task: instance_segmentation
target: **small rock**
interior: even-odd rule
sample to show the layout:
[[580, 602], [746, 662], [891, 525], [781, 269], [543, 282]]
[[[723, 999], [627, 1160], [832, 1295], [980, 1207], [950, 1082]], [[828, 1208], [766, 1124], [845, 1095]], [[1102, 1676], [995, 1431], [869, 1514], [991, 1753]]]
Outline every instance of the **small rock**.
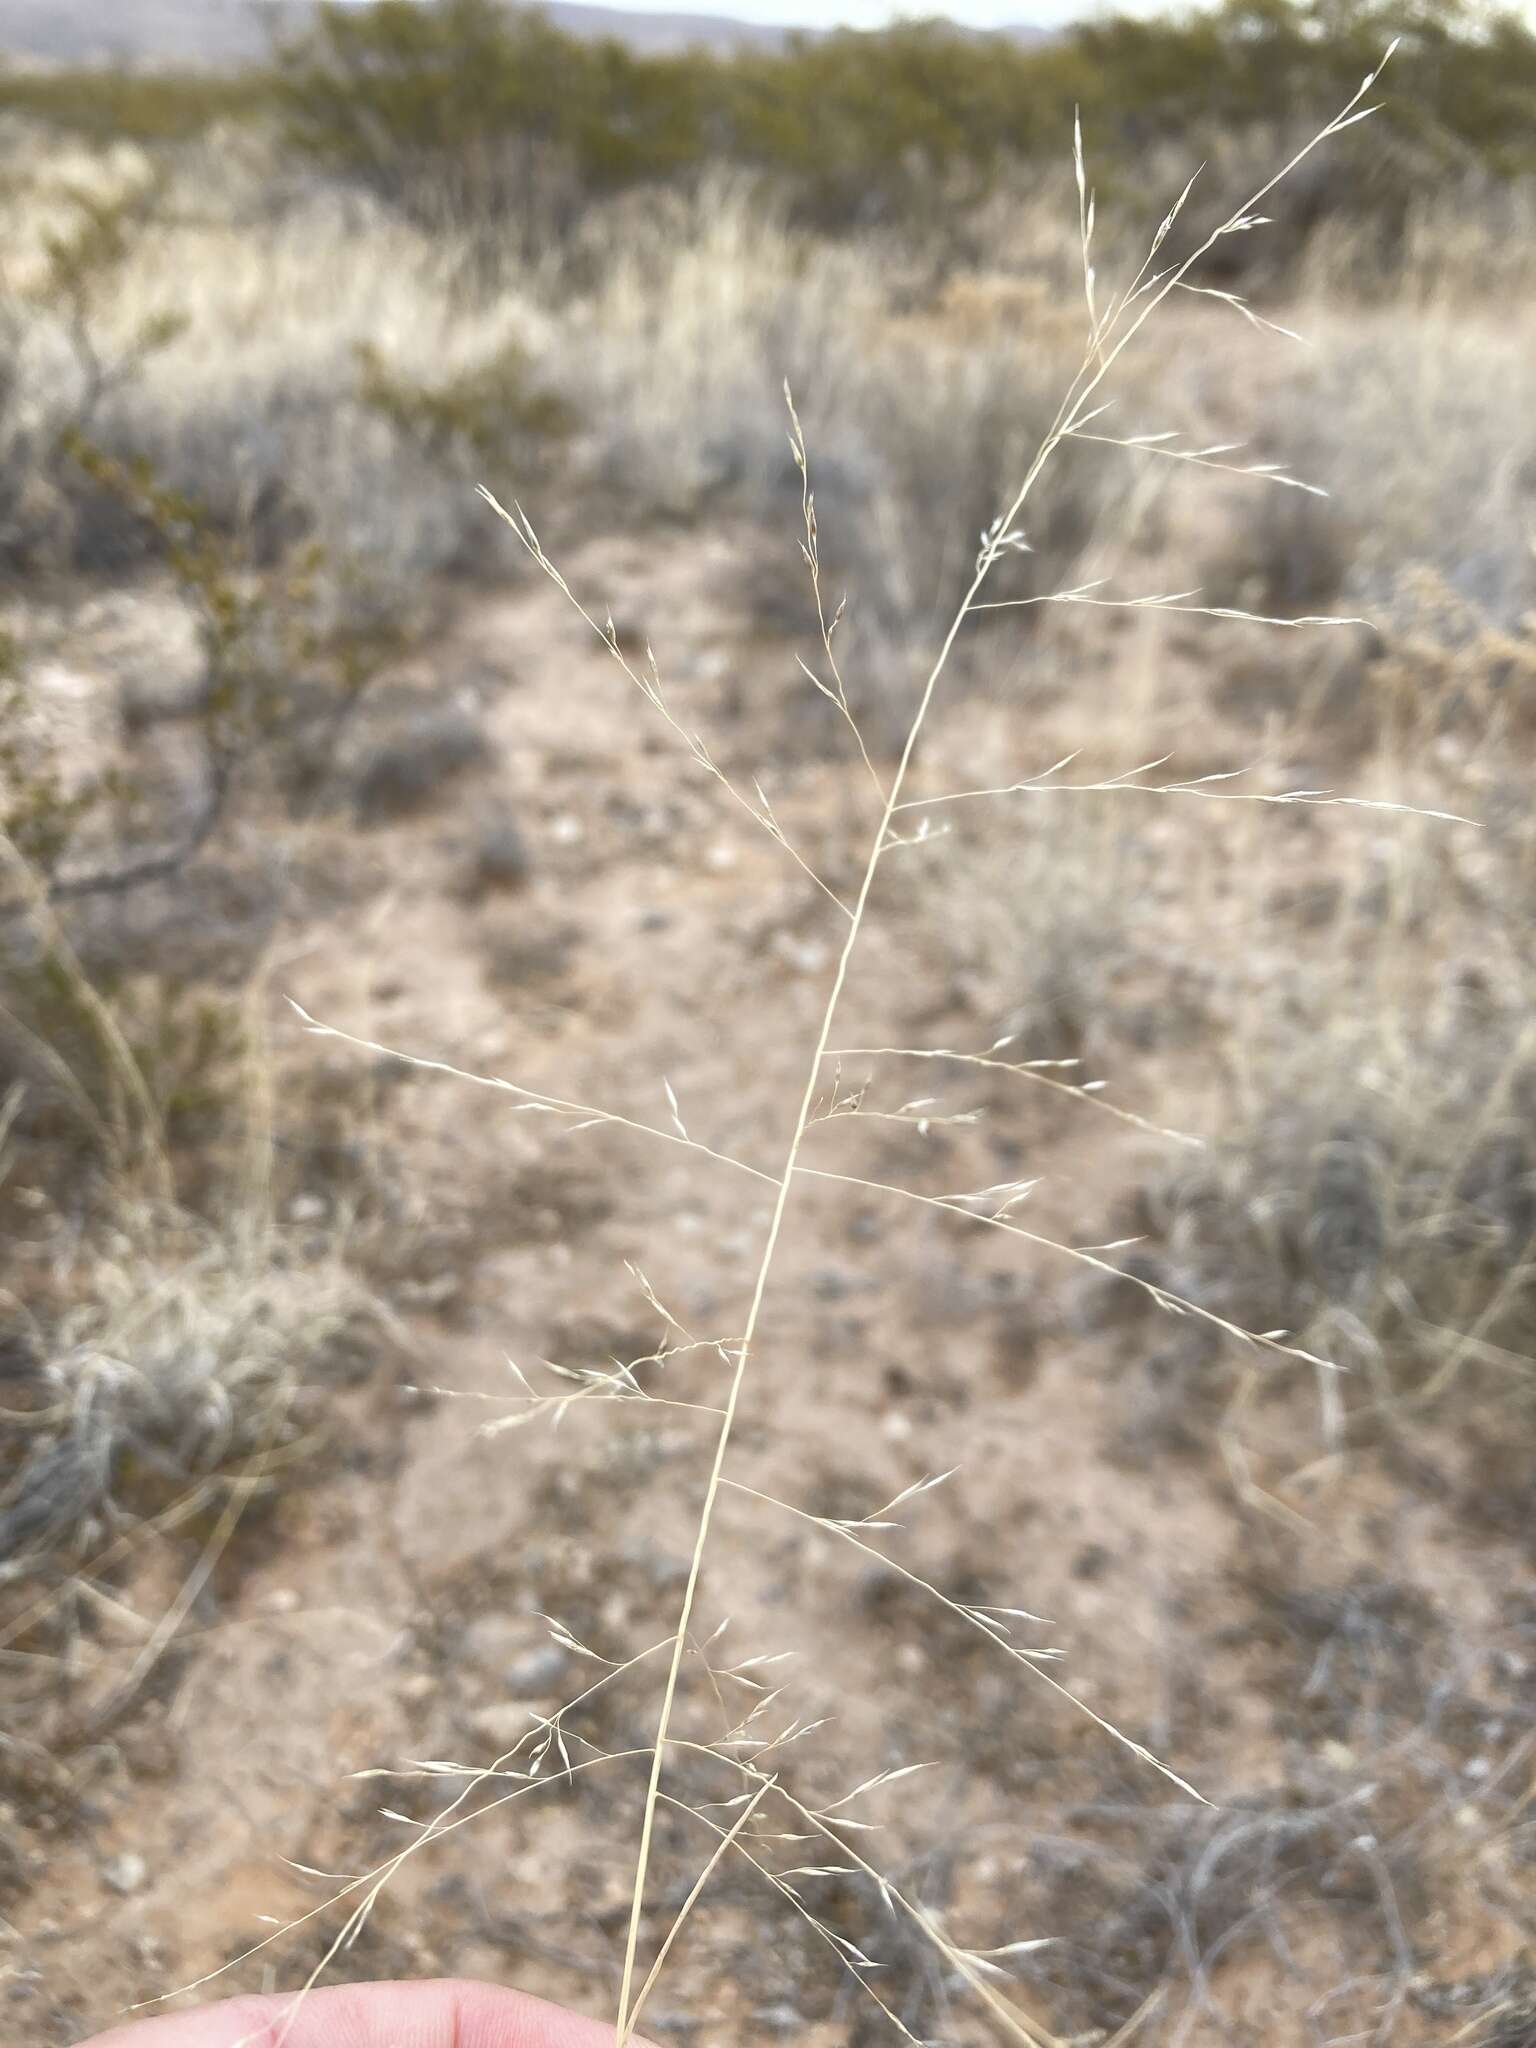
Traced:
[[109, 1860], [102, 1868], [102, 1879], [108, 1888], [122, 1896], [129, 1896], [141, 1889], [147, 1879], [147, 1865], [145, 1859], [135, 1852], [126, 1852]]
[[1103, 1577], [1113, 1563], [1112, 1553], [1101, 1543], [1091, 1541], [1076, 1554], [1071, 1567], [1073, 1576], [1080, 1581], [1093, 1582]]
[[817, 1299], [824, 1302], [835, 1303], [847, 1299], [852, 1290], [852, 1283], [844, 1271], [835, 1267], [820, 1267], [811, 1275], [811, 1287]]
[[541, 1699], [557, 1693], [565, 1678], [568, 1660], [567, 1653], [554, 1644], [550, 1643], [534, 1649], [519, 1657], [506, 1667], [503, 1677], [509, 1689], [521, 1699]]
[[398, 1293], [400, 1300], [411, 1305], [427, 1309], [441, 1309], [456, 1299], [460, 1291], [460, 1280], [454, 1273], [445, 1272], [419, 1281], [408, 1281], [401, 1283]]
[[503, 1690], [519, 1701], [545, 1699], [557, 1693], [563, 1681], [568, 1667], [568, 1654], [553, 1642], [531, 1640], [528, 1621], [504, 1616], [485, 1616], [467, 1626], [460, 1641], [463, 1656]]
[[677, 1589], [686, 1584], [689, 1574], [688, 1558], [661, 1549], [649, 1543], [639, 1542], [627, 1545], [624, 1552], [626, 1561], [638, 1567], [656, 1590], [663, 1593]]
[[531, 876], [532, 864], [526, 840], [510, 817], [488, 819], [481, 827], [473, 851], [470, 884], [475, 891], [516, 891], [525, 887]]
[[828, 947], [820, 940], [799, 940], [790, 934], [779, 932], [773, 942], [773, 950], [795, 970], [804, 973], [815, 973], [827, 966], [830, 956]]
[[786, 2001], [757, 2009], [753, 2017], [759, 2025], [772, 2032], [787, 2034], [798, 2032], [804, 2027], [803, 2017], [795, 2006]]
[[520, 1742], [534, 1724], [534, 1715], [526, 1703], [507, 1701], [482, 1709], [471, 1716], [469, 1725], [474, 1733], [492, 1746], [499, 1755], [507, 1752]]
[[526, 1619], [493, 1614], [481, 1617], [465, 1625], [460, 1640], [460, 1651], [463, 1658], [489, 1676], [500, 1678], [514, 1659], [528, 1652], [531, 1646], [531, 1631]]

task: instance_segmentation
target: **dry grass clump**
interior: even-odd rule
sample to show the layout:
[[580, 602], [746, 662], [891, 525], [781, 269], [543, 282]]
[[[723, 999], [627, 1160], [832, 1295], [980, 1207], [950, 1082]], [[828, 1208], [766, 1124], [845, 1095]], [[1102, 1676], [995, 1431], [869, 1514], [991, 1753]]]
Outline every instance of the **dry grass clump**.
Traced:
[[[1506, 749], [1524, 747], [1536, 725], [1536, 611], [1504, 626], [1466, 598], [1435, 570], [1421, 570], [1400, 579], [1395, 606], [1399, 623], [1382, 645], [1380, 666], [1370, 683], [1379, 746], [1400, 757], [1419, 745], [1468, 751], [1492, 773], [1507, 758]], [[1498, 806], [1487, 823], [1505, 845], [1512, 821], [1505, 806]]]
[[195, 1150], [207, 1147], [239, 1095], [246, 1039], [239, 1007], [224, 990], [185, 977], [154, 973], [100, 973], [88, 990], [69, 961], [45, 950], [20, 958], [14, 928], [0, 983], [0, 1084], [12, 1098], [6, 1129], [34, 1151], [33, 1168], [52, 1177], [77, 1175], [88, 1158], [113, 1164], [149, 1140]]
[[1066, 1076], [1080, 1063], [1160, 1037], [1166, 1041], [1188, 1026], [1189, 988], [1159, 942], [1158, 889], [1159, 853], [1114, 796], [1081, 798], [1046, 807], [1028, 805], [1004, 823], [986, 815], [953, 820], [947, 838], [928, 854], [918, 885], [943, 945], [943, 970], [951, 996], [974, 1021], [970, 1031], [982, 1044], [1006, 1038], [1009, 1058], [1061, 1062]]
[[[244, 1525], [304, 1468], [326, 1422], [325, 1382], [354, 1369], [350, 1354], [366, 1329], [382, 1330], [374, 1303], [339, 1256], [339, 1239], [263, 1226], [249, 1200], [227, 1225], [119, 1189], [101, 1216], [81, 1217], [15, 1175], [1, 1194], [12, 1251], [5, 1314], [5, 1413], [0, 1435], [0, 1660], [11, 1738], [41, 1745], [65, 1770], [81, 1745], [120, 1723], [174, 1667], [185, 1624], [208, 1609], [212, 1582]], [[34, 1834], [43, 1777], [33, 1770], [18, 1812]]]
[[1444, 1399], [1454, 1415], [1503, 1417], [1499, 1427], [1528, 1427], [1525, 1375], [1536, 1341], [1536, 1055], [1523, 994], [1501, 1000], [1470, 966], [1416, 1016], [1396, 1008], [1399, 993], [1368, 992], [1353, 1018], [1338, 1014], [1303, 1055], [1272, 1053], [1248, 1128], [1228, 1131], [1208, 1160], [1178, 1178], [1152, 1210], [1159, 1234], [1196, 1275], [1197, 1296], [1229, 1313], [1294, 1331], [1305, 1346], [1350, 1369], [1322, 1380], [1327, 1434], [1337, 1445], [1355, 1420]]
[[[1312, 1538], [1257, 1524], [1247, 1532], [1248, 1563], [1230, 1581], [1220, 1648], [1258, 1656], [1250, 1678], [1268, 1707], [1270, 1765], [1262, 1786], [1225, 1790], [1212, 1808], [1156, 1803], [1133, 1780], [1070, 1807], [1030, 1845], [1021, 1885], [1058, 1937], [1020, 1965], [1028, 1981], [1056, 1988], [1058, 2023], [1076, 2030], [1124, 2026], [1160, 2045], [1213, 2034], [1281, 2041], [1418, 2038], [1414, 2019], [1477, 2003], [1454, 1978], [1464, 1915], [1492, 1942], [1515, 1941], [1518, 1912], [1501, 1878], [1523, 1820], [1523, 1765], [1534, 1737], [1525, 1659], [1464, 1614], [1447, 1611], [1412, 1580], [1326, 1566]], [[1196, 1683], [1203, 1708], [1219, 1717], [1222, 1696]]]
[[[805, 481], [781, 423], [784, 382], [801, 402], [826, 617], [838, 610], [844, 666], [874, 746], [898, 752], [912, 703], [913, 648], [922, 624], [969, 570], [982, 529], [1044, 431], [1080, 351], [1073, 314], [1041, 284], [1053, 254], [1049, 241], [1023, 278], [930, 279], [916, 296], [894, 281], [884, 243], [829, 244], [787, 226], [758, 188], [721, 180], [691, 199], [632, 201], [596, 216], [588, 232], [595, 282], [562, 311], [577, 341], [570, 367], [581, 417], [600, 422], [591, 451], [597, 475], [631, 503], [690, 518], [746, 510], [762, 529], [744, 593], [755, 621], [777, 633], [815, 632], [815, 610], [803, 563]], [[1100, 536], [1113, 530], [1117, 555], [1134, 543], [1138, 494], [1128, 470], [1088, 447], [1065, 449], [1032, 504], [1028, 553], [1017, 550], [999, 573], [999, 594], [1042, 595], [1066, 582]], [[833, 745], [835, 724], [814, 697], [791, 707], [800, 744]]]
[[[1301, 1986], [1314, 2008], [1346, 2003], [1353, 2018], [1401, 2010], [1412, 1966], [1401, 1919], [1412, 1907], [1413, 1864], [1405, 1855], [1384, 1852], [1371, 1837], [1368, 1787], [1310, 1788], [1224, 1799], [1216, 1811], [1113, 1804], [1080, 1813], [1074, 1835], [1039, 1839], [1032, 1848], [1033, 1878], [1050, 1901], [1042, 1910], [1063, 1933], [1026, 1966], [1032, 1983], [1051, 1986], [1064, 2026], [1102, 2035], [1130, 2026], [1149, 2043], [1172, 2044], [1204, 2022], [1225, 2031], [1251, 2018], [1258, 2000], [1250, 1986], [1287, 1981], [1287, 2005], [1293, 2008]], [[1320, 1923], [1328, 1926], [1331, 1954], [1321, 1968], [1310, 1939]]]
[[[45, 1292], [58, 1305], [10, 1321], [8, 1377], [19, 1399], [0, 1442], [0, 1538], [6, 1585], [67, 1572], [146, 1519], [180, 1507], [197, 1488], [212, 1500], [237, 1476], [247, 1493], [293, 1449], [302, 1389], [364, 1302], [357, 1285], [331, 1257], [315, 1265], [274, 1234], [245, 1243], [183, 1217], [160, 1218], [120, 1213], [112, 1233], [53, 1262]], [[26, 1206], [33, 1245], [65, 1234], [66, 1221], [45, 1201]]]
[[[54, 1007], [23, 1028], [15, 972], [6, 973], [8, 1086], [0, 1129], [0, 1218], [8, 1250], [0, 1319], [0, 1671], [9, 1733], [65, 1760], [137, 1707], [173, 1666], [186, 1622], [209, 1608], [215, 1576], [245, 1523], [303, 1470], [333, 1422], [331, 1392], [381, 1349], [389, 1323], [379, 1295], [362, 1283], [347, 1240], [349, 1203], [288, 1196], [293, 1164], [269, 1129], [271, 1084], [248, 1028], [250, 1005], [203, 985], [136, 979], [105, 989], [89, 982], [57, 932], [62, 949], [36, 969]], [[16, 1810], [31, 1828], [37, 1802], [26, 1798]]]
[[1268, 393], [1269, 439], [1281, 434], [1299, 474], [1325, 485], [1348, 508], [1355, 547], [1350, 597], [1366, 599], [1378, 624], [1390, 624], [1392, 594], [1403, 564], [1426, 563], [1496, 626], [1509, 627], [1536, 601], [1536, 568], [1530, 545], [1536, 526], [1536, 439], [1532, 439], [1534, 353], [1525, 296], [1506, 297], [1486, 285], [1475, 293], [1342, 312], [1325, 298], [1298, 305], [1292, 321], [1312, 342]]
[[[161, 484], [203, 504], [212, 518], [268, 559], [298, 539], [318, 540], [338, 556], [365, 559], [379, 587], [394, 588], [464, 561], [473, 528], [460, 467], [443, 443], [485, 431], [490, 405], [523, 385], [525, 352], [539, 317], [513, 287], [479, 308], [464, 302], [454, 248], [374, 211], [341, 206], [325, 191], [302, 192], [252, 218], [246, 167], [212, 162], [174, 174], [108, 158], [94, 162], [91, 185], [40, 166], [35, 182], [45, 197], [27, 216], [36, 243], [11, 252], [6, 266], [4, 420], [14, 501], [6, 547], [11, 559], [118, 565], [131, 536], [114, 540], [102, 508], [52, 456], [61, 430], [87, 415], [90, 437], [114, 457], [147, 460]], [[72, 207], [132, 207], [131, 233], [111, 265], [92, 260], [87, 297], [73, 305], [50, 282], [46, 252], [49, 194], [68, 238], [79, 233]], [[525, 397], [518, 447], [565, 429], [562, 415]]]

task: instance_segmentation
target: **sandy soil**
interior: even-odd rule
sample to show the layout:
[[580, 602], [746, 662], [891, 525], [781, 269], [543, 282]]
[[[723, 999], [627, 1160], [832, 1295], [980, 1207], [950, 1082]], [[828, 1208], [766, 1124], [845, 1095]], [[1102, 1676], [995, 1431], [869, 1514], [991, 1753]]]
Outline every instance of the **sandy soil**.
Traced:
[[[1218, 1399], [1169, 1437], [1157, 1376], [1183, 1334], [1140, 1293], [1054, 1254], [872, 1191], [809, 1182], [795, 1198], [729, 1473], [816, 1516], [857, 1517], [928, 1473], [959, 1470], [868, 1542], [958, 1600], [1028, 1607], [1017, 1641], [1066, 1653], [1031, 1670], [827, 1528], [738, 1492], [722, 1498], [696, 1635], [728, 1617], [731, 1655], [791, 1653], [770, 1718], [826, 1722], [783, 1755], [787, 1782], [812, 1803], [902, 1763], [933, 1767], [857, 1808], [884, 1830], [850, 1839], [972, 1946], [1048, 1938], [1002, 1994], [1073, 2039], [1103, 2039], [1168, 1977], [1145, 2022], [1186, 2043], [1449, 2039], [1445, 1993], [1508, 1961], [1518, 1850], [1469, 1803], [1504, 1757], [1493, 1695], [1453, 1675], [1449, 1638], [1509, 1645], [1536, 1589], [1519, 1541], [1468, 1536], [1454, 1453], [1438, 1447], [1438, 1488], [1391, 1448], [1322, 1464], [1309, 1376], [1268, 1372], [1248, 1432], [1247, 1491], [1222, 1448]], [[342, 1923], [315, 1871], [355, 1873], [391, 1854], [462, 1782], [349, 1776], [415, 1758], [485, 1765], [598, 1670], [552, 1644], [545, 1614], [615, 1659], [664, 1637], [680, 1597], [714, 1424], [688, 1405], [586, 1403], [495, 1437], [479, 1431], [518, 1391], [505, 1359], [586, 1367], [649, 1355], [667, 1335], [634, 1272], [693, 1337], [729, 1340], [742, 1325], [772, 1190], [696, 1153], [603, 1128], [572, 1134], [503, 1096], [308, 1037], [274, 1007], [278, 1069], [358, 1102], [410, 1232], [396, 1243], [399, 1335], [358, 1383], [324, 1397], [327, 1442], [312, 1471], [235, 1543], [145, 1700], [76, 1758], [56, 1813], [24, 1816], [42, 1871], [8, 1916], [0, 2036], [69, 2044], [140, 2000], [224, 1970], [202, 1993], [300, 1982]], [[359, 1037], [670, 1127], [669, 1083], [690, 1136], [742, 1161], [778, 1166], [840, 937], [839, 914], [680, 750], [551, 588], [525, 581], [467, 607], [401, 686], [472, 702], [496, 742], [496, 763], [424, 819], [363, 832], [331, 820], [306, 845], [321, 907], [284, 942], [273, 989]], [[404, 1862], [336, 1972], [483, 1974], [606, 2012], [621, 1955], [642, 1774], [621, 1761], [490, 1812]], [[847, 888], [869, 802], [845, 763], [781, 745], [770, 706], [795, 689], [790, 650], [757, 637], [737, 596], [750, 535], [590, 542], [565, 564], [577, 588], [652, 635], [680, 717], [704, 723], [727, 766], [770, 755], [763, 777], [785, 830], [836, 888]], [[930, 1130], [856, 1121], [812, 1133], [818, 1165], [940, 1192], [1038, 1175], [1029, 1227], [1080, 1244], [1125, 1235], [1126, 1200], [1169, 1166], [1157, 1137], [997, 1077], [847, 1060], [872, 1110], [928, 1095], [983, 1122]], [[843, 2043], [875, 2038], [836, 1956], [746, 1866], [726, 1864], [646, 2016], [658, 2039]], [[985, 1048], [1003, 1026], [924, 918], [916, 848], [891, 865], [837, 1034], [844, 1045]], [[1218, 1093], [1210, 1024], [1170, 1025], [1179, 994], [1148, 948], [1089, 1055], [1110, 1065], [1115, 1100], [1198, 1127]], [[816, 1913], [887, 1964], [878, 1986], [920, 2035], [982, 2039], [977, 2011], [866, 1892], [805, 1879]], [[1228, 937], [1259, 921], [1249, 822], [1149, 815], [1147, 911], [1198, 882]], [[642, 1745], [655, 1718], [657, 1670], [643, 1665], [570, 1722], [577, 1759]], [[460, 886], [479, 821], [504, 806], [529, 844], [532, 880], [506, 897]], [[1434, 1788], [1420, 1891], [1400, 1898], [1380, 1877], [1406, 1770]], [[656, 1941], [711, 1846], [706, 1826], [666, 1816], [647, 1932]], [[1007, 754], [1006, 703], [967, 698], [932, 767]], [[1309, 1813], [1328, 1845], [1295, 1881], [1289, 1837], [1256, 1862], [1243, 1835], [1274, 1812]], [[717, 1405], [726, 1370], [707, 1348], [645, 1377], [671, 1403]], [[1208, 1816], [1042, 1681], [1060, 1681], [1216, 1802]], [[148, 1614], [196, 1555], [169, 1543], [128, 1572], [122, 1599]], [[728, 1712], [696, 1672], [681, 1725], [717, 1735], [751, 1696], [727, 1680]], [[1011, 771], [1040, 766], [1073, 706], [1045, 700]], [[697, 1802], [732, 1797], [729, 1771], [683, 1758], [677, 1782]], [[1207, 1957], [1194, 1994], [1170, 1926], [1183, 1911]], [[1177, 674], [1177, 649], [1131, 637], [1112, 656]], [[1182, 738], [1224, 759], [1204, 705], [1187, 703]], [[1034, 888], [1038, 861], [1021, 853], [988, 886]], [[1426, 1727], [1424, 1699], [1444, 1682], [1459, 1707]], [[1211, 1910], [1185, 1881], [1206, 1840]], [[1320, 857], [1281, 820], [1285, 861]], [[240, 1962], [277, 1918], [298, 1929]], [[1220, 1865], [1239, 1895], [1213, 1903]]]

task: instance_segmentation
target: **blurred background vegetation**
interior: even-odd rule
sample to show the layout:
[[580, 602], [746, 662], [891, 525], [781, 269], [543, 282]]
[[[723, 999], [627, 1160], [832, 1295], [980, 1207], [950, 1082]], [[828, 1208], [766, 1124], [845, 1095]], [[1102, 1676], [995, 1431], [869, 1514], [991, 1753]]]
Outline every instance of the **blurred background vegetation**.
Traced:
[[225, 120], [277, 120], [296, 151], [417, 207], [501, 202], [556, 165], [572, 199], [697, 176], [719, 163], [746, 166], [783, 186], [801, 220], [831, 230], [886, 221], [917, 209], [956, 213], [1021, 165], [1057, 160], [1073, 109], [1079, 106], [1104, 173], [1125, 172], [1154, 145], [1176, 139], [1194, 155], [1258, 128], [1286, 130], [1346, 96], [1392, 38], [1401, 37], [1386, 121], [1395, 146], [1366, 181], [1344, 153], [1306, 197], [1312, 211], [1402, 208], [1415, 190], [1453, 177], [1512, 178], [1536, 164], [1536, 35], [1518, 14], [1444, 0], [1231, 0], [1214, 10], [1147, 20], [1112, 13], [1037, 43], [973, 34], [934, 20], [871, 33], [791, 34], [781, 47], [657, 54], [560, 31], [535, 10], [511, 12], [495, 0], [380, 0], [368, 9], [323, 4], [310, 31], [276, 39], [269, 63], [236, 74], [75, 69], [0, 73], [0, 103], [86, 135], [156, 142], [194, 136]]

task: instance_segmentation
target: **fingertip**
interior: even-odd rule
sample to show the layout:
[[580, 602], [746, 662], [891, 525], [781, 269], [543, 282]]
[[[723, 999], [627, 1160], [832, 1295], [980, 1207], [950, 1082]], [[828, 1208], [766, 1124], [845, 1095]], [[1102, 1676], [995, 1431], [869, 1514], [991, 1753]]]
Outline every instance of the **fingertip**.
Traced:
[[83, 2044], [81, 2048], [608, 2048], [614, 2037], [614, 2026], [507, 1987], [465, 1978], [325, 1987], [301, 1994], [249, 1997], [122, 2026]]

